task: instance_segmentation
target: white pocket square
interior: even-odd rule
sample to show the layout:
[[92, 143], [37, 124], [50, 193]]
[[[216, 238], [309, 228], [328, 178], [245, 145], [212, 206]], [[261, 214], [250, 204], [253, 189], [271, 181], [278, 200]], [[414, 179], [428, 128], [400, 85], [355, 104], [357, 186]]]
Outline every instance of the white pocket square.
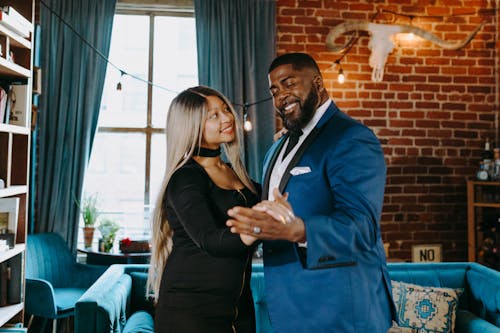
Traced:
[[303, 174], [310, 173], [311, 171], [310, 167], [306, 167], [308, 166], [304, 167], [297, 167], [293, 168], [290, 172], [291, 175], [295, 176]]

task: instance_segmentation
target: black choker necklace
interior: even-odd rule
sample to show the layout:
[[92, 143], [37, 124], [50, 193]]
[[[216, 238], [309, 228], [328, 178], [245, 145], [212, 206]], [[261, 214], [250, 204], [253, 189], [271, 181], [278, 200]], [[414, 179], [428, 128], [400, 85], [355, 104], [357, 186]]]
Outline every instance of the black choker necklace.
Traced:
[[194, 150], [193, 154], [194, 156], [209, 157], [215, 157], [219, 156], [221, 152], [220, 148], [215, 149], [211, 149], [202, 147], [195, 147]]

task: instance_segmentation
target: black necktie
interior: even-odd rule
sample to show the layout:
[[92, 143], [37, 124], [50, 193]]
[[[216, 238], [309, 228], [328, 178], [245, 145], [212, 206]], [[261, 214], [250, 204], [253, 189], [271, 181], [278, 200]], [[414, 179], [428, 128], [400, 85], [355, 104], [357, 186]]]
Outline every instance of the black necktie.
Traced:
[[300, 137], [303, 133], [304, 132], [300, 129], [292, 131], [289, 131], [289, 137], [287, 146], [284, 153], [283, 158], [285, 158], [288, 154], [295, 146], [298, 142]]

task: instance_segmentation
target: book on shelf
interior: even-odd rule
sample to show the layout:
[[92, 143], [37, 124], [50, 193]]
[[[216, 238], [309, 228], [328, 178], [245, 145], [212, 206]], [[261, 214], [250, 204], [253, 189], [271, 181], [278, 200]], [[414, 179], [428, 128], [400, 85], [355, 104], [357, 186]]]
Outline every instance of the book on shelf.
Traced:
[[8, 295], [9, 275], [9, 271], [7, 262], [3, 262], [1, 263], [0, 264], [0, 306], [6, 306], [8, 303]]
[[26, 127], [28, 124], [28, 112], [31, 112], [31, 106], [28, 110], [29, 97], [28, 92], [28, 84], [12, 84], [10, 87], [10, 96], [9, 100], [10, 104], [9, 124], [21, 126]]
[[16, 239], [16, 235], [18, 219], [20, 198], [16, 197], [9, 197], [5, 198], [0, 198], [0, 233], [14, 233], [14, 239]]
[[33, 30], [33, 25], [25, 18], [11, 6], [3, 6], [0, 11], [0, 23], [21, 36], [25, 38], [28, 38]]
[[9, 304], [16, 304], [21, 303], [23, 297], [22, 293], [24, 288], [23, 289], [22, 270], [22, 260], [21, 256], [16, 256], [8, 261], [9, 279], [8, 283], [7, 302]]
[[17, 21], [24, 27], [25, 27], [31, 31], [32, 31], [33, 27], [32, 28], [32, 23], [15, 9], [11, 6], [2, 6], [1, 10], [7, 14], [12, 17], [12, 19]]

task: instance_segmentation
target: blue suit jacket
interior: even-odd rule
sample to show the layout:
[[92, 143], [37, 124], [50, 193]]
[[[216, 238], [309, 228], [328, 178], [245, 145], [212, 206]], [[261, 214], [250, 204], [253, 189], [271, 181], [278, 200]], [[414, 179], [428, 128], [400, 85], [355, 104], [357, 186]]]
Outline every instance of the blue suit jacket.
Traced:
[[[280, 191], [289, 193], [289, 200], [293, 207], [295, 214], [304, 220], [307, 240], [307, 251], [288, 241], [264, 241], [264, 259], [266, 295], [269, 305], [271, 322], [276, 333], [300, 332], [371, 333], [385, 333], [391, 325], [393, 310], [390, 280], [386, 266], [386, 259], [380, 233], [379, 221], [383, 204], [386, 168], [382, 149], [378, 140], [371, 130], [340, 111], [333, 102], [303, 143], [292, 160], [280, 183]], [[286, 139], [286, 135], [276, 142], [267, 153], [264, 163], [263, 197], [267, 199], [271, 169]], [[297, 167], [308, 167], [312, 171], [293, 176], [290, 171]]]

